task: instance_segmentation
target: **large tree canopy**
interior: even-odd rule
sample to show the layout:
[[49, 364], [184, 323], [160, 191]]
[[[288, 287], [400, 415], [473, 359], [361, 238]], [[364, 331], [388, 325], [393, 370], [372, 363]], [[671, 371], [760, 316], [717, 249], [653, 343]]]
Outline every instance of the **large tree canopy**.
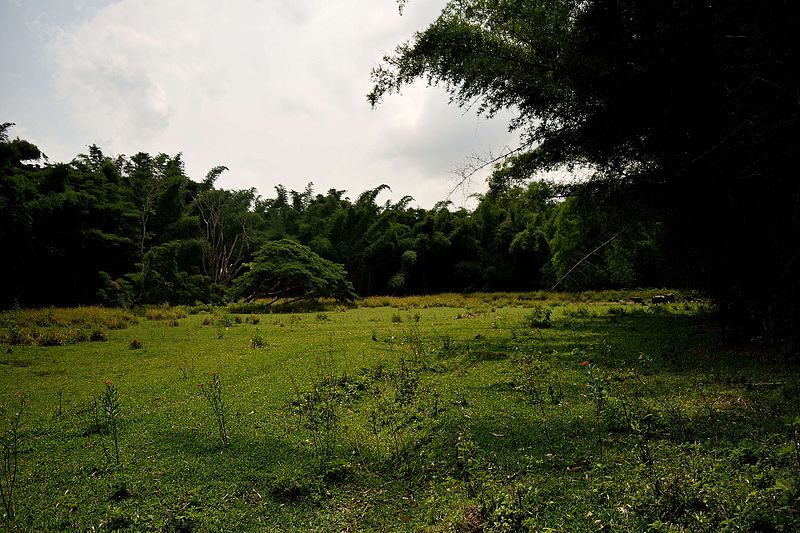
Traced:
[[571, 192], [596, 196], [598, 204], [609, 201], [631, 218], [663, 221], [664, 236], [675, 270], [675, 280], [709, 289], [722, 298], [742, 334], [800, 331], [800, 191], [796, 172], [800, 162], [800, 60], [796, 36], [800, 7], [792, 1], [708, 0], [452, 0], [432, 25], [400, 46], [373, 71], [374, 89], [367, 98], [374, 106], [385, 96], [420, 78], [446, 87], [457, 105], [475, 107], [488, 115], [509, 107], [519, 113], [511, 126], [522, 130], [522, 146], [498, 176], [525, 179], [544, 169], [579, 166], [593, 170], [594, 179]]
[[235, 280], [233, 289], [236, 294], [248, 301], [258, 298], [270, 299], [273, 303], [282, 300], [298, 301], [306, 299], [333, 298], [341, 302], [350, 302], [357, 297], [351, 283], [347, 280], [345, 270], [339, 265], [320, 257], [308, 247], [288, 239], [266, 243], [254, 254], [253, 261], [246, 264], [247, 270], [244, 274]]

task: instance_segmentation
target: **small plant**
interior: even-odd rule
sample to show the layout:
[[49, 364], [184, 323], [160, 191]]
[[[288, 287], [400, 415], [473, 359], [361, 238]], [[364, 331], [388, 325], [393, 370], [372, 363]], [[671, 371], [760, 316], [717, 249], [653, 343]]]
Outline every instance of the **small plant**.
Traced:
[[523, 318], [523, 325], [534, 329], [549, 328], [551, 324], [551, 312], [550, 308], [541, 305], [537, 305], [532, 307], [530, 312]]
[[462, 432], [457, 436], [456, 447], [456, 466], [458, 474], [466, 486], [468, 497], [478, 497], [481, 502], [481, 510], [487, 509], [486, 500], [486, 487], [488, 480], [488, 476], [486, 466], [479, 458], [476, 445], [468, 434]]
[[90, 336], [90, 340], [93, 342], [97, 342], [106, 341], [107, 337], [105, 329], [101, 327], [96, 327], [92, 329]]
[[329, 316], [326, 313], [322, 312], [321, 312], [316, 314], [316, 320], [321, 322], [330, 320]]
[[400, 323], [402, 322], [402, 318], [400, 314], [396, 312], [392, 315], [391, 320], [394, 323]]
[[589, 388], [590, 398], [594, 404], [595, 424], [600, 460], [602, 461], [604, 452], [603, 443], [604, 424], [603, 419], [604, 414], [609, 401], [609, 395], [607, 385], [607, 381], [594, 370], [592, 365], [587, 361], [583, 361], [580, 365], [585, 367], [587, 372], [587, 384]]
[[662, 489], [661, 480], [656, 471], [654, 459], [650, 444], [651, 438], [650, 439], [651, 428], [653, 421], [653, 414], [645, 410], [634, 408], [628, 408], [626, 405], [624, 411], [629, 428], [636, 439], [636, 451], [637, 459], [644, 468], [645, 476], [652, 486], [656, 500], [662, 498]]
[[135, 492], [132, 491], [124, 481], [120, 481], [122, 482], [117, 483], [112, 486], [111, 495], [111, 499], [114, 501], [121, 501], [135, 496]]
[[793, 447], [794, 455], [794, 459], [796, 464], [798, 477], [800, 474], [800, 417], [795, 417], [789, 425]]
[[225, 409], [220, 378], [218, 372], [215, 371], [210, 374], [211, 380], [207, 383], [199, 383], [198, 386], [211, 407], [212, 413], [216, 421], [217, 427], [219, 433], [221, 448], [226, 448], [230, 441], [226, 425]]
[[250, 347], [254, 349], [263, 348], [267, 345], [261, 333], [257, 330], [251, 339]]
[[375, 455], [377, 462], [381, 461], [380, 433], [381, 429], [381, 421], [379, 405], [380, 399], [375, 399], [372, 405], [368, 408], [367, 415], [367, 421], [369, 425], [369, 429], [373, 440], [375, 451]]
[[58, 402], [57, 407], [55, 411], [55, 416], [57, 417], [61, 417], [63, 412], [62, 408], [63, 404], [63, 388], [62, 388], [58, 390], [57, 394], [58, 398]]
[[102, 400], [103, 410], [113, 439], [115, 459], [116, 463], [120, 465], [120, 456], [118, 434], [118, 421], [120, 409], [119, 396], [116, 386], [109, 380], [104, 380], [105, 387], [103, 391]]
[[319, 383], [315, 383], [310, 391], [304, 394], [296, 393], [297, 397], [293, 404], [301, 425], [310, 431], [311, 437], [310, 441], [318, 457], [323, 465], [332, 456], [335, 445], [338, 426], [337, 399], [337, 390], [332, 379], [323, 378]]
[[0, 436], [2, 447], [2, 463], [0, 467], [0, 496], [8, 523], [14, 519], [15, 513], [14, 491], [17, 483], [18, 463], [20, 432], [24, 410], [29, 406], [29, 401], [22, 392], [16, 392], [15, 397], [15, 406], [14, 413], [7, 419], [5, 415], [5, 409], [0, 406], [0, 415], [3, 419], [3, 432]]
[[[101, 445], [107, 461], [111, 462], [112, 457], [116, 465], [120, 465], [120, 454], [118, 434], [118, 421], [120, 410], [119, 396], [116, 386], [107, 378], [104, 382], [104, 387], [103, 391], [98, 398], [93, 401], [91, 406], [97, 432], [100, 438]], [[105, 442], [106, 437], [110, 437], [113, 444], [113, 456], [109, 451]]]
[[188, 379], [195, 376], [195, 370], [194, 359], [190, 360], [183, 360], [179, 365], [179, 369], [181, 373], [183, 379]]
[[411, 352], [411, 362], [416, 366], [421, 366], [425, 361], [427, 352], [425, 340], [419, 329], [415, 326], [410, 330], [403, 333], [402, 343], [407, 346], [408, 346]]
[[14, 306], [10, 316], [10, 322], [11, 324], [7, 338], [5, 339], [8, 344], [13, 345], [22, 344], [25, 337], [23, 330], [18, 321], [18, 317], [20, 309], [19, 303], [16, 299]]
[[235, 323], [235, 319], [233, 315], [222, 315], [217, 318], [216, 322], [219, 327], [226, 328], [233, 327]]
[[419, 381], [418, 373], [409, 363], [406, 358], [401, 355], [399, 362], [399, 367], [396, 378], [395, 401], [402, 405], [410, 404], [414, 399], [418, 387]]
[[544, 362], [525, 357], [519, 361], [522, 381], [518, 388], [525, 394], [530, 402], [538, 407], [542, 418], [543, 432], [548, 442], [552, 442], [549, 430], [547, 404], [557, 405], [561, 403], [563, 396], [561, 385], [553, 380], [550, 367]]
[[443, 357], [454, 355], [457, 351], [456, 343], [452, 336], [448, 333], [439, 336], [439, 341], [441, 345], [438, 350], [438, 354]]
[[143, 348], [143, 343], [137, 339], [134, 339], [130, 341], [129, 345], [129, 349], [134, 350], [138, 350]]

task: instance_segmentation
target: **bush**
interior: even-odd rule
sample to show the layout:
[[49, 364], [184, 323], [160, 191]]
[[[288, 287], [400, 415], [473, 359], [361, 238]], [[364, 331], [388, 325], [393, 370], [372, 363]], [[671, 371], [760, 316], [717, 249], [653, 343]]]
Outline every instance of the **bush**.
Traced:
[[263, 337], [259, 331], [256, 332], [251, 339], [250, 347], [256, 349], [265, 347], [266, 343]]
[[134, 296], [134, 292], [132, 284], [128, 281], [122, 278], [112, 279], [110, 275], [105, 272], [101, 271], [98, 273], [101, 280], [101, 287], [97, 292], [97, 296], [100, 302], [105, 306], [113, 307], [130, 308], [133, 302]]
[[531, 308], [531, 312], [526, 315], [523, 319], [523, 325], [532, 328], [548, 328], [551, 324], [551, 309], [548, 307], [538, 305]]

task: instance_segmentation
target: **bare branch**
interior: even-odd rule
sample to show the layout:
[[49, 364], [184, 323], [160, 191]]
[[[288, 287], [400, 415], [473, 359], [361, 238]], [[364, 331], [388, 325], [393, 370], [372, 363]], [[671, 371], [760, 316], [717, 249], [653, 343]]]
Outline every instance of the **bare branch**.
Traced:
[[627, 226], [602, 243], [600, 245], [584, 256], [571, 268], [563, 275], [557, 281], [550, 289], [550, 291], [554, 291], [563, 280], [582, 263], [594, 254], [610, 243], [631, 226]]

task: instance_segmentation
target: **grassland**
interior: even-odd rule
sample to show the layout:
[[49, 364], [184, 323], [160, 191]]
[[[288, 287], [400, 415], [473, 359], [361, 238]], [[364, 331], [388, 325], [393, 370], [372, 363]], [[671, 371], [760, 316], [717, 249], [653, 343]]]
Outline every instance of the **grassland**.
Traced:
[[[21, 409], [12, 530], [307, 531], [589, 531], [605, 530], [706, 531], [791, 531], [800, 529], [800, 375], [795, 359], [774, 345], [722, 346], [712, 305], [684, 294], [670, 305], [634, 305], [628, 293], [534, 294], [372, 298], [355, 307], [303, 313], [235, 314], [260, 309], [158, 308], [133, 313], [95, 308], [6, 312], [0, 318], [0, 397], [7, 429]], [[104, 407], [110, 391], [117, 395], [112, 417]]]

